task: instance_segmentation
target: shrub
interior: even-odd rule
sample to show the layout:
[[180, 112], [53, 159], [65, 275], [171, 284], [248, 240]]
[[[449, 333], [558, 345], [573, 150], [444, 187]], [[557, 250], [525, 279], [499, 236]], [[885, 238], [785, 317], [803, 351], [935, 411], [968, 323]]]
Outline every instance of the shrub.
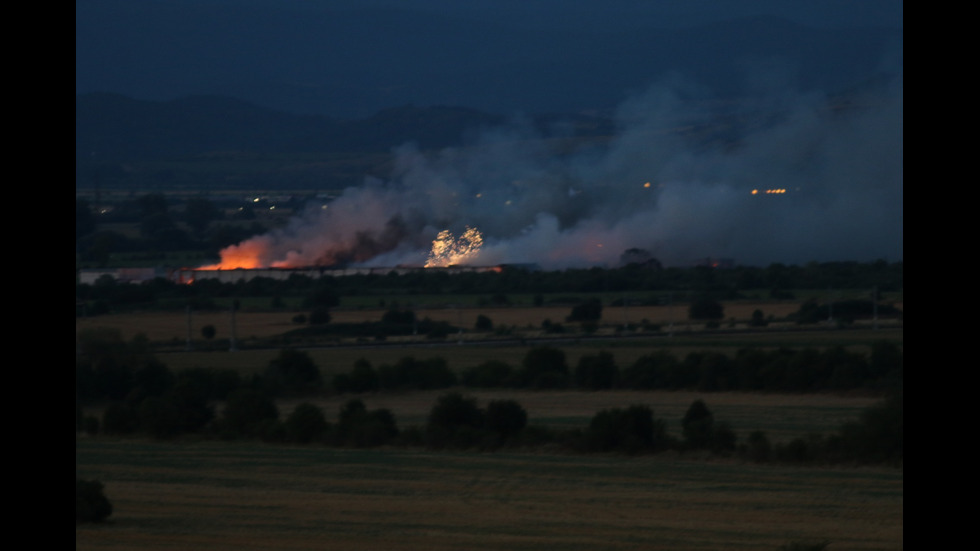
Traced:
[[321, 376], [318, 368], [309, 354], [303, 351], [291, 349], [282, 349], [278, 357], [271, 360], [266, 372], [268, 379], [273, 382], [276, 387], [294, 393], [306, 393], [319, 388], [321, 384]]
[[430, 412], [426, 427], [426, 442], [431, 447], [438, 448], [449, 447], [464, 448], [472, 446], [482, 439], [482, 431], [484, 424], [484, 414], [479, 408], [475, 399], [464, 396], [456, 391], [442, 396], [433, 407]]
[[615, 385], [618, 373], [618, 369], [616, 365], [612, 354], [606, 351], [601, 351], [596, 355], [583, 355], [579, 361], [574, 374], [575, 385], [578, 387], [593, 390], [610, 389]]
[[334, 440], [339, 445], [363, 448], [383, 445], [388, 443], [398, 436], [399, 432], [393, 414], [388, 409], [381, 409], [369, 411], [362, 400], [356, 399], [347, 402], [340, 410]]
[[772, 449], [770, 442], [765, 432], [756, 430], [749, 434], [744, 449], [744, 455], [750, 460], [756, 462], [765, 462], [769, 460]]
[[104, 433], [112, 435], [133, 434], [138, 428], [139, 422], [137, 413], [128, 405], [120, 402], [116, 402], [109, 405], [104, 411], [102, 425]]
[[481, 314], [477, 318], [475, 324], [475, 329], [479, 331], [493, 331], [493, 323], [491, 319], [485, 315]]
[[704, 449], [710, 447], [714, 421], [712, 412], [708, 409], [706, 405], [702, 400], [699, 399], [694, 401], [688, 409], [682, 421], [682, 430], [687, 447], [693, 449]]
[[151, 396], [141, 402], [138, 410], [139, 424], [141, 431], [155, 438], [163, 439], [172, 437], [181, 432], [179, 413], [177, 408], [167, 399]]
[[103, 484], [97, 480], [85, 480], [76, 478], [76, 523], [83, 522], [102, 522], [112, 514], [113, 507], [110, 501], [105, 497]]
[[668, 440], [664, 423], [654, 419], [653, 412], [648, 406], [636, 405], [623, 409], [616, 408], [600, 411], [592, 418], [585, 436], [585, 444], [589, 451], [618, 451], [628, 453], [639, 453], [645, 451], [656, 451], [666, 448]]
[[709, 297], [699, 297], [690, 304], [689, 309], [689, 318], [693, 320], [720, 320], [724, 318], [724, 309], [721, 303]]
[[380, 366], [378, 374], [380, 388], [391, 390], [414, 389], [421, 390], [447, 388], [457, 384], [456, 374], [449, 368], [448, 364], [444, 358], [437, 357], [424, 360], [417, 360], [413, 357], [403, 357], [393, 366]]
[[308, 319], [309, 325], [324, 325], [329, 323], [332, 320], [329, 308], [322, 306], [314, 308], [310, 313]]
[[286, 439], [291, 442], [302, 443], [308, 443], [322, 437], [328, 429], [328, 424], [322, 410], [318, 407], [309, 403], [301, 403], [294, 409], [286, 419], [284, 424]]
[[575, 305], [572, 310], [566, 321], [571, 322], [596, 322], [601, 319], [602, 309], [602, 305], [600, 299], [590, 299], [582, 303]]
[[499, 436], [504, 440], [511, 438], [525, 428], [527, 424], [527, 413], [519, 403], [513, 400], [493, 400], [488, 403], [485, 412], [485, 426], [487, 430]]
[[465, 386], [476, 388], [496, 388], [512, 386], [514, 382], [514, 370], [508, 363], [498, 360], [489, 360], [465, 371], [462, 375], [462, 381]]
[[557, 388], [565, 388], [568, 383], [568, 369], [565, 354], [561, 349], [544, 346], [533, 348], [527, 352], [522, 362], [522, 369], [520, 375], [522, 381], [525, 386], [536, 389]]
[[654, 389], [677, 388], [678, 374], [680, 363], [675, 356], [665, 351], [658, 351], [638, 358], [630, 367], [623, 370], [620, 382], [620, 387], [632, 389]]
[[279, 411], [272, 399], [262, 392], [251, 389], [243, 388], [234, 391], [230, 394], [226, 403], [222, 418], [223, 426], [232, 436], [257, 436], [259, 424], [266, 420], [277, 420], [279, 416]]

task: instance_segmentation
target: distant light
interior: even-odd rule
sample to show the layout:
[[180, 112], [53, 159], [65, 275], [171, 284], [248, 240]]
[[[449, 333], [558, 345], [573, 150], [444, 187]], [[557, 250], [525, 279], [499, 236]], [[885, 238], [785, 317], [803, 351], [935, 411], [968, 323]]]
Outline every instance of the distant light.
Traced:
[[650, 182], [646, 182], [643, 186], [645, 188], [650, 188], [652, 186]]

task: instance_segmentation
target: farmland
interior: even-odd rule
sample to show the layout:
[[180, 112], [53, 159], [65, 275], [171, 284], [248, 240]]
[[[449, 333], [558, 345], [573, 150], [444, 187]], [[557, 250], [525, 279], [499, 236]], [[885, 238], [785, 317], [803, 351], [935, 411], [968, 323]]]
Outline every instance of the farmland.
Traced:
[[103, 480], [116, 509], [108, 524], [76, 526], [76, 550], [160, 549], [401, 550], [480, 549], [671, 549], [676, 551], [718, 549], [774, 550], [788, 543], [829, 542], [829, 549], [883, 550], [903, 547], [903, 473], [893, 469], [824, 469], [750, 465], [717, 461], [680, 460], [675, 458], [525, 454], [432, 453], [419, 450], [356, 450], [211, 442], [176, 444], [85, 439], [76, 442], [76, 474]]
[[[394, 446], [366, 449], [207, 439], [191, 436], [168, 442], [80, 434], [76, 439], [76, 477], [102, 480], [115, 509], [107, 524], [76, 525], [76, 549], [393, 549], [747, 549], [774, 550], [791, 543], [829, 543], [828, 549], [886, 550], [903, 548], [903, 468], [754, 463], [741, 459], [672, 452], [651, 455], [579, 454], [545, 448], [517, 449], [485, 453]], [[527, 411], [529, 424], [563, 430], [585, 427], [596, 411], [638, 404], [648, 405], [673, 436], [680, 436], [680, 420], [693, 400], [704, 399], [718, 420], [732, 424], [741, 442], [751, 430], [765, 431], [774, 443], [835, 431], [879, 398], [868, 393], [800, 394], [689, 391], [464, 389], [482, 405], [494, 400], [517, 400]], [[730, 318], [724, 331], [705, 331], [668, 307], [604, 308], [602, 327], [591, 339], [576, 334], [557, 342], [573, 366], [581, 356], [606, 349], [623, 367], [656, 349], [680, 355], [706, 349], [732, 354], [742, 347], [795, 348], [840, 346], [864, 352], [874, 340], [903, 341], [901, 323], [872, 331], [869, 326], [801, 331], [787, 324], [774, 323], [762, 331], [742, 331], [744, 322], [755, 308], [781, 318], [799, 304], [749, 303], [725, 306]], [[156, 357], [174, 370], [203, 367], [234, 370], [244, 375], [260, 373], [279, 352], [276, 348], [229, 351], [220, 331], [210, 347], [195, 334], [192, 350], [185, 349], [189, 318], [183, 313], [141, 312], [76, 319], [76, 330], [115, 327], [128, 339], [142, 333], [159, 347]], [[458, 373], [491, 358], [518, 365], [530, 346], [526, 343], [479, 339], [470, 333], [434, 342], [423, 338], [304, 347], [328, 381], [364, 357], [374, 365], [393, 363], [404, 356], [441, 357]], [[401, 428], [421, 426], [443, 390], [343, 395], [326, 392], [316, 396], [277, 400], [283, 417], [302, 401], [321, 407], [332, 423], [344, 403], [356, 396], [370, 409], [390, 409]], [[530, 334], [546, 319], [563, 320], [568, 308], [474, 308], [432, 308], [420, 314], [470, 327], [478, 314], [490, 316], [496, 324], [513, 324]], [[293, 312], [239, 312], [235, 323], [242, 341], [279, 335], [294, 329]], [[666, 324], [677, 318], [676, 333], [620, 336], [609, 329], [624, 320]], [[382, 315], [381, 309], [352, 308], [333, 311], [333, 322], [371, 321]], [[194, 313], [191, 325], [228, 325], [228, 312]]]

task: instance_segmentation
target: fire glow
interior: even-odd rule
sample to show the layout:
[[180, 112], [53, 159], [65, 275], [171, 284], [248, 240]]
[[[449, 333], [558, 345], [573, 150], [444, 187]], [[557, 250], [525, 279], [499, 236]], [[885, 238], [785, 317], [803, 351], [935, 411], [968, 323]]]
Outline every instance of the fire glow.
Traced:
[[458, 239], [448, 230], [441, 231], [433, 242], [425, 268], [444, 267], [463, 264], [477, 256], [483, 243], [483, 238], [479, 230], [467, 226], [464, 232]]

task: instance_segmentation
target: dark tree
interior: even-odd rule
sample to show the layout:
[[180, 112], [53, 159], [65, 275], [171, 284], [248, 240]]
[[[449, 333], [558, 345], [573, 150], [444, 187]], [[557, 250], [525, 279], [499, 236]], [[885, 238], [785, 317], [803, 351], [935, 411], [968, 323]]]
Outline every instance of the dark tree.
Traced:
[[596, 322], [601, 319], [602, 309], [602, 302], [598, 299], [590, 299], [573, 307], [571, 312], [567, 319], [568, 322]]
[[383, 445], [388, 443], [399, 434], [393, 414], [388, 409], [368, 410], [362, 400], [354, 399], [346, 403], [341, 409], [339, 413], [335, 440], [338, 445], [363, 448]]
[[706, 449], [711, 445], [714, 422], [713, 414], [702, 400], [698, 399], [693, 402], [687, 411], [682, 421], [682, 429], [685, 441], [688, 447], [692, 449]]
[[747, 438], [745, 449], [745, 454], [748, 459], [755, 462], [765, 462], [769, 460], [772, 452], [772, 447], [766, 434], [762, 431], [753, 431]]
[[262, 422], [272, 420], [278, 420], [279, 412], [273, 400], [263, 393], [252, 389], [242, 388], [234, 391], [229, 394], [225, 407], [222, 420], [223, 427], [233, 435], [246, 436], [255, 436], [259, 434], [259, 429]]
[[505, 439], [509, 438], [515, 435], [525, 428], [527, 424], [527, 413], [519, 403], [513, 400], [493, 400], [488, 403], [485, 413], [485, 426], [491, 432]]
[[103, 413], [102, 430], [107, 434], [116, 434], [118, 435], [131, 434], [137, 431], [139, 426], [139, 419], [138, 414], [133, 407], [125, 403], [119, 402], [115, 402], [106, 407]]
[[282, 389], [291, 393], [306, 393], [318, 389], [321, 385], [321, 377], [319, 369], [309, 354], [301, 350], [289, 349], [283, 349], [278, 356], [271, 361], [265, 374]]
[[114, 507], [104, 494], [104, 486], [99, 480], [85, 480], [76, 478], [76, 523], [85, 522], [101, 522], [110, 516]]
[[553, 347], [544, 346], [533, 348], [527, 352], [522, 362], [521, 378], [526, 386], [537, 389], [554, 388], [565, 388], [568, 384], [569, 371], [566, 361], [565, 353], [561, 350]]
[[138, 410], [140, 429], [143, 433], [159, 439], [169, 438], [177, 435], [181, 431], [179, 409], [170, 401], [161, 397], [149, 396], [141, 402]]
[[491, 331], [493, 328], [493, 324], [492, 320], [488, 317], [482, 314], [477, 317], [475, 325], [475, 329], [479, 331]]
[[426, 441], [429, 446], [437, 448], [450, 447], [467, 448], [482, 439], [482, 431], [484, 424], [484, 414], [479, 408], [475, 399], [455, 392], [441, 396], [430, 412], [426, 427]]
[[653, 412], [648, 406], [635, 405], [624, 409], [615, 408], [598, 412], [591, 420], [587, 433], [587, 446], [590, 451], [618, 451], [628, 453], [639, 453], [645, 451], [659, 451], [667, 446], [666, 430], [663, 422], [654, 419]]
[[329, 323], [332, 318], [328, 307], [322, 306], [317, 306], [311, 310], [308, 320], [309, 324], [314, 325], [325, 325]]
[[311, 403], [300, 403], [284, 421], [287, 441], [306, 444], [324, 436], [329, 426], [321, 409]]
[[700, 297], [692, 302], [689, 307], [689, 318], [693, 320], [719, 320], [724, 318], [724, 310], [722, 304], [716, 300], [709, 297]]
[[465, 371], [462, 376], [462, 381], [465, 386], [476, 388], [495, 388], [513, 386], [515, 382], [514, 370], [508, 363], [498, 360], [489, 360]]
[[348, 391], [358, 393], [377, 391], [380, 387], [380, 379], [378, 374], [366, 359], [358, 359], [355, 363], [348, 377]]
[[618, 373], [618, 369], [612, 354], [606, 351], [601, 351], [596, 355], [583, 355], [580, 359], [575, 371], [575, 383], [577, 387], [593, 390], [610, 389], [615, 385]]

